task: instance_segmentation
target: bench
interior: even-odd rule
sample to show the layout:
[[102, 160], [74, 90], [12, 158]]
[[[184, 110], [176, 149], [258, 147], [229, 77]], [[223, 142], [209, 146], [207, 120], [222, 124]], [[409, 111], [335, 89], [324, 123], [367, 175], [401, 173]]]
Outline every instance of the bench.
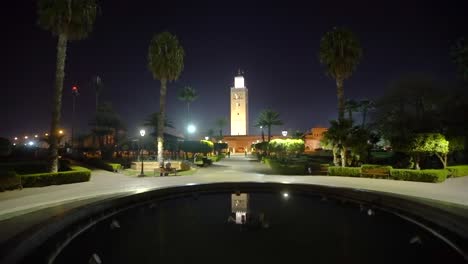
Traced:
[[159, 172], [160, 176], [169, 176], [169, 174], [174, 174], [172, 175], [177, 176], [177, 169], [172, 167], [168, 168], [160, 167], [162, 168], [155, 168], [154, 170], [154, 174], [156, 177], [156, 173]]
[[390, 169], [386, 167], [365, 168], [364, 168], [365, 167], [361, 168], [361, 177], [374, 178], [390, 178]]

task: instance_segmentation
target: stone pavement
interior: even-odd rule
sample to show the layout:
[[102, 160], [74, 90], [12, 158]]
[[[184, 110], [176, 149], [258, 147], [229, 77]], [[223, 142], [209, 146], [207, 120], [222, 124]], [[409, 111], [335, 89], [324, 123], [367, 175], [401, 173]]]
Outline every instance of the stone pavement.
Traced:
[[194, 175], [186, 176], [152, 177], [146, 177], [142, 178], [99, 170], [94, 171], [90, 182], [33, 188], [3, 192], [0, 193], [0, 221], [44, 208], [73, 202], [89, 200], [93, 201], [103, 198], [107, 198], [124, 194], [142, 192], [147, 190], [189, 184], [211, 183], [218, 182], [240, 182], [244, 181], [261, 182], [299, 183], [351, 188], [378, 191], [431, 199], [468, 206], [468, 177], [449, 179], [442, 183], [427, 183], [396, 181], [391, 180], [341, 177], [319, 176], [285, 176], [273, 175], [266, 165], [242, 156], [233, 156], [206, 168], [200, 168]]

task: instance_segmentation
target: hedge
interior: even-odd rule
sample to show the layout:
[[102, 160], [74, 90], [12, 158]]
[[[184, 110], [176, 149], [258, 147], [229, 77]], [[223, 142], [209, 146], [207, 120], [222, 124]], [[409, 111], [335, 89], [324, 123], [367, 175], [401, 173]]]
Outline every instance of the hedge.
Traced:
[[450, 173], [449, 176], [452, 177], [457, 177], [468, 176], [468, 165], [459, 165], [457, 166], [448, 166], [447, 169]]
[[335, 166], [332, 166], [328, 167], [328, 175], [331, 176], [343, 176], [356, 177], [360, 177], [361, 173], [361, 168], [359, 167], [343, 167]]
[[89, 181], [91, 176], [91, 171], [85, 168], [77, 166], [71, 166], [69, 171], [63, 171], [55, 173], [41, 173], [21, 175], [21, 182], [23, 187], [39, 187], [51, 185], [56, 185], [73, 183]]
[[122, 165], [118, 163], [110, 163], [97, 158], [93, 158], [83, 161], [86, 163], [101, 169], [113, 172], [117, 172], [121, 170], [122, 170]]
[[265, 158], [265, 163], [269, 165], [272, 170], [277, 174], [286, 175], [305, 175], [306, 173], [306, 164], [304, 163], [289, 163], [281, 162], [277, 160], [268, 158]]
[[20, 178], [14, 171], [7, 171], [1, 170], [0, 173], [0, 191], [15, 189], [16, 189], [21, 187], [21, 183]]
[[400, 169], [393, 169], [390, 174], [393, 179], [398, 180], [414, 181], [423, 182], [440, 182], [444, 181], [447, 177], [450, 171], [443, 169], [434, 169], [422, 170]]

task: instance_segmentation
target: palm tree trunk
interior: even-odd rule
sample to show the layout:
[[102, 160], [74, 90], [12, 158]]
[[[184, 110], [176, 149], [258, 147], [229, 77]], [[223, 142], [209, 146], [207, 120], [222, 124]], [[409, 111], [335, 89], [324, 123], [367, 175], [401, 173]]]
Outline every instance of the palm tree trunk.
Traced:
[[365, 126], [367, 114], [367, 109], [363, 109], [362, 114], [362, 128], [366, 127]]
[[343, 147], [341, 149], [341, 164], [342, 162], [341, 166], [343, 167], [346, 167], [347, 158], [346, 155], [346, 149], [347, 148]]
[[345, 108], [344, 95], [343, 80], [339, 78], [338, 77], [336, 81], [337, 89], [338, 109], [338, 114], [339, 120], [343, 120], [344, 118], [344, 110]]
[[57, 48], [56, 69], [55, 92], [53, 101], [53, 105], [52, 118], [50, 130], [50, 142], [49, 153], [50, 157], [49, 172], [58, 172], [58, 133], [61, 114], [62, 95], [64, 78], [65, 73], [64, 72], [66, 58], [67, 42], [67, 36], [64, 34], [60, 34], [58, 38]]
[[262, 138], [262, 142], [265, 142], [265, 139], [263, 127], [262, 128], [261, 134]]
[[161, 79], [160, 98], [160, 106], [158, 123], [157, 140], [158, 162], [163, 162], [163, 155], [164, 131], [165, 109], [166, 100], [167, 86], [167, 80], [163, 79]]
[[271, 138], [271, 125], [268, 125], [268, 142], [270, 142]]

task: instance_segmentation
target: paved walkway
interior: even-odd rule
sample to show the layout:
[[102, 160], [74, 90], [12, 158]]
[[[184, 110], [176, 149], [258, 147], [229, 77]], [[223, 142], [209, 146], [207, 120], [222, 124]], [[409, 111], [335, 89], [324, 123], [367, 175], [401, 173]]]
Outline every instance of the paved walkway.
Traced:
[[71, 202], [83, 201], [87, 199], [94, 200], [134, 192], [142, 192], [150, 189], [189, 184], [220, 182], [237, 182], [241, 181], [264, 182], [296, 183], [315, 184], [328, 186], [345, 187], [394, 193], [443, 201], [468, 206], [468, 177], [449, 179], [443, 183], [424, 183], [374, 179], [343, 177], [317, 176], [285, 176], [273, 175], [266, 165], [242, 156], [233, 156], [206, 168], [200, 168], [194, 175], [186, 176], [154, 177], [132, 177], [100, 170], [94, 171], [90, 182], [44, 187], [10, 191], [0, 193], [0, 221], [44, 208]]

